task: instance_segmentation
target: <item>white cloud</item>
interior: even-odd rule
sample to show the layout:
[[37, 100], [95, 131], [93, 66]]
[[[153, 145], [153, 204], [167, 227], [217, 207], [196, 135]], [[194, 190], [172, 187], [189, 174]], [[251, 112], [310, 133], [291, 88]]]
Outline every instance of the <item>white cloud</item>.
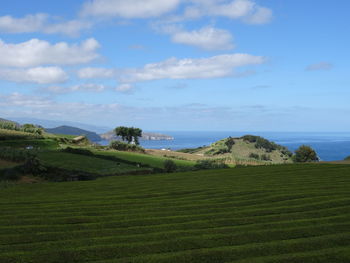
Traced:
[[78, 70], [77, 74], [79, 78], [83, 79], [102, 78], [112, 78], [116, 76], [116, 72], [118, 72], [114, 69], [98, 68], [86, 67], [88, 68], [83, 68], [79, 70]]
[[186, 7], [184, 13], [183, 18], [188, 19], [196, 19], [205, 16], [221, 16], [226, 17], [232, 19], [240, 19], [245, 22], [253, 24], [262, 24], [266, 23], [270, 21], [272, 17], [272, 11], [266, 7], [262, 7], [257, 4], [251, 0], [235, 0], [231, 1], [211, 0], [192, 0], [192, 5]]
[[211, 26], [207, 26], [200, 29], [199, 30], [187, 31], [180, 30], [175, 32], [172, 36], [172, 41], [176, 43], [191, 45], [207, 50], [226, 50], [233, 49], [234, 45], [232, 44], [233, 38], [229, 31], [215, 28]]
[[175, 9], [179, 4], [180, 0], [119, 0], [93, 0], [85, 3], [81, 12], [82, 16], [93, 16], [131, 18], [144, 18], [155, 17], [160, 16], [169, 12]]
[[84, 83], [86, 84], [81, 84], [68, 87], [56, 86], [51, 86], [47, 88], [43, 89], [43, 91], [48, 91], [52, 93], [61, 94], [62, 94], [81, 91], [86, 92], [101, 92], [106, 90], [107, 88], [105, 85], [92, 83]]
[[69, 44], [65, 42], [60, 42], [55, 44], [51, 44], [47, 41], [36, 39], [32, 39], [28, 41], [16, 44], [9, 44], [0, 40], [0, 66], [17, 67], [28, 67], [51, 64], [70, 65], [88, 63], [98, 58], [99, 56], [96, 52], [100, 45], [95, 39], [91, 38], [79, 44]]
[[21, 83], [34, 83], [41, 84], [60, 83], [64, 82], [68, 79], [68, 75], [59, 67], [33, 67], [35, 68], [23, 69], [8, 69], [0, 68], [0, 79], [8, 81], [16, 82]]
[[146, 64], [143, 68], [126, 70], [125, 73], [118, 77], [124, 82], [133, 82], [166, 79], [205, 79], [232, 76], [235, 74], [234, 70], [238, 67], [261, 64], [265, 62], [264, 57], [245, 54], [228, 54], [224, 55], [220, 55], [207, 58], [191, 59], [192, 58], [182, 59], [172, 58], [158, 63]]
[[240, 77], [246, 75], [245, 72], [235, 72], [236, 68], [245, 66], [263, 64], [266, 59], [260, 56], [255, 56], [247, 54], [227, 54], [204, 58], [195, 59], [189, 58], [182, 59], [171, 58], [161, 62], [148, 64], [141, 68], [118, 70], [98, 68], [87, 68], [81, 69], [78, 73], [78, 77], [83, 78], [115, 78], [122, 83], [140, 82], [147, 81], [165, 79], [206, 79], [233, 76]]
[[330, 70], [334, 67], [333, 66], [331, 63], [327, 62], [321, 62], [313, 64], [312, 64], [306, 67], [307, 72], [308, 71], [313, 71], [326, 70]]
[[124, 83], [125, 84], [121, 84], [117, 86], [116, 91], [122, 92], [125, 93], [130, 93], [134, 88], [135, 87], [130, 84]]
[[40, 13], [36, 14], [30, 14], [20, 18], [13, 17], [8, 15], [0, 17], [0, 33], [28, 33], [39, 32], [49, 34], [53, 34], [57, 33], [66, 35], [75, 36], [79, 34], [81, 30], [90, 28], [94, 24], [90, 21], [82, 20], [58, 21], [53, 21], [52, 17], [47, 14]]

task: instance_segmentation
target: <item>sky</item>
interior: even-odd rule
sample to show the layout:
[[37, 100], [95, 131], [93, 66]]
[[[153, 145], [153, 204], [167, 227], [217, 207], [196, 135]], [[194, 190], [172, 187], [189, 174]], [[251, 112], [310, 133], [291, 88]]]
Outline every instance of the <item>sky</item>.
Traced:
[[60, 121], [80, 122], [97, 126], [112, 127], [123, 125], [140, 127], [145, 130], [218, 131], [271, 131], [350, 132], [350, 69], [349, 65], [350, 25], [350, 1], [346, 0], [167, 0], [62, 0], [58, 1], [36, 0], [2, 0], [0, 14], [0, 117], [9, 119], [22, 117]]

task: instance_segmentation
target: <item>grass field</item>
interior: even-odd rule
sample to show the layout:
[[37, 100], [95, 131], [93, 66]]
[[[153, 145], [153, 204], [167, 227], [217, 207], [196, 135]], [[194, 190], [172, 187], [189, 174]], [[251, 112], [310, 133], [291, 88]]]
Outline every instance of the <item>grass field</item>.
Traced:
[[52, 139], [28, 139], [26, 140], [10, 140], [0, 141], [0, 147], [7, 147], [20, 148], [24, 148], [28, 146], [32, 146], [36, 148], [45, 149], [54, 149], [58, 148], [58, 142]]
[[[114, 156], [121, 159], [134, 162], [137, 162], [148, 165], [152, 167], [164, 168], [164, 161], [171, 158], [169, 158], [159, 156], [153, 156], [155, 155], [137, 153], [133, 152], [115, 151], [93, 151], [97, 154], [110, 156]], [[192, 161], [172, 159], [178, 166], [189, 167], [187, 166], [192, 166], [196, 163], [193, 161]]]
[[350, 165], [295, 165], [252, 167], [182, 173], [135, 176], [109, 177], [86, 182], [48, 183], [11, 186], [0, 191], [0, 262], [36, 262], [98, 262], [102, 263], [119, 262], [146, 262], [192, 262], [196, 263], [213, 262], [265, 263], [270, 262], [322, 262], [327, 263], [350, 262]]
[[115, 161], [101, 159], [90, 156], [86, 156], [77, 154], [68, 153], [56, 151], [50, 151], [48, 152], [42, 152], [38, 155], [43, 164], [60, 168], [71, 170], [82, 171], [102, 175], [122, 174], [128, 172], [146, 170], [143, 168], [139, 168], [135, 166]]
[[0, 128], [0, 140], [9, 140], [14, 139], [12, 140], [19, 139], [35, 139], [42, 138], [42, 136], [31, 133], [20, 131], [11, 130], [5, 129]]

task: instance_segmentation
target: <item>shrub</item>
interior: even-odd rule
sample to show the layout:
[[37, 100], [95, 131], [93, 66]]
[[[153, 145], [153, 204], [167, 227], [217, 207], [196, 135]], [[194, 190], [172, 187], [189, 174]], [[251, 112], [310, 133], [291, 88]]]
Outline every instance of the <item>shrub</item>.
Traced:
[[221, 146], [214, 146], [217, 148], [213, 148], [205, 152], [205, 154], [212, 155], [217, 155], [222, 154], [230, 152], [229, 151], [227, 147], [223, 145], [219, 145]]
[[141, 152], [145, 152], [145, 150], [141, 147], [137, 145], [133, 144], [130, 144], [119, 141], [112, 141], [109, 146], [112, 150], [113, 149], [121, 151], [126, 151]]
[[258, 160], [260, 159], [259, 155], [255, 153], [250, 153], [249, 155], [249, 159], [250, 158]]
[[1, 147], [0, 150], [0, 158], [6, 160], [16, 162], [20, 162], [24, 161], [29, 158], [33, 156], [36, 156], [36, 152], [32, 150], [27, 150], [14, 148], [8, 147]]
[[266, 161], [272, 161], [270, 155], [264, 154], [263, 154], [260, 156], [261, 160]]
[[174, 161], [170, 160], [165, 160], [164, 163], [164, 171], [168, 173], [175, 172], [177, 170], [177, 166]]
[[293, 157], [294, 162], [318, 162], [319, 160], [319, 159], [315, 150], [310, 147], [311, 146], [302, 145], [295, 151], [295, 155]]
[[46, 170], [46, 168], [41, 164], [39, 159], [35, 156], [29, 156], [31, 157], [27, 158], [23, 166], [23, 172], [26, 174], [39, 175], [45, 172]]
[[0, 128], [8, 130], [20, 131], [28, 133], [30, 133], [38, 135], [42, 135], [43, 133], [43, 128], [36, 126], [32, 124], [25, 124], [21, 126], [21, 125], [12, 122], [6, 121], [0, 121]]
[[1, 170], [0, 171], [0, 181], [3, 180], [7, 180], [14, 181], [20, 179], [21, 175], [21, 172], [19, 167], [11, 167], [13, 168], [8, 168]]
[[233, 138], [231, 137], [230, 137], [226, 139], [225, 144], [227, 147], [229, 152], [231, 152], [233, 145], [234, 147], [235, 142]]
[[228, 168], [228, 164], [227, 166], [224, 162], [217, 160], [213, 160], [208, 159], [204, 160], [201, 160], [197, 161], [194, 167], [197, 169], [217, 169]]
[[252, 143], [255, 143], [255, 147], [259, 149], [259, 148], [264, 149], [268, 152], [271, 152], [279, 148], [279, 146], [273, 142], [271, 142], [263, 137], [251, 135], [246, 135], [242, 137], [241, 137], [244, 141]]

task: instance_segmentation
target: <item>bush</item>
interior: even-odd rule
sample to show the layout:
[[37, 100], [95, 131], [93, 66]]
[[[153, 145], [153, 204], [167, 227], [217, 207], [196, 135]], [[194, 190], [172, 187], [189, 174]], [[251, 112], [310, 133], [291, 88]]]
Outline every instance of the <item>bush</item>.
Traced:
[[231, 152], [232, 148], [233, 147], [235, 143], [234, 138], [230, 137], [226, 139], [225, 144], [227, 147], [229, 152]]
[[217, 169], [228, 168], [228, 165], [221, 161], [215, 160], [205, 159], [207, 160], [201, 160], [197, 161], [194, 167], [197, 169]]
[[36, 126], [32, 124], [25, 124], [21, 126], [21, 125], [12, 122], [4, 121], [0, 121], [0, 128], [3, 129], [9, 130], [20, 131], [28, 133], [30, 133], [38, 135], [42, 135], [43, 133], [43, 128]]
[[19, 167], [11, 167], [13, 168], [8, 168], [1, 170], [0, 171], [0, 181], [3, 180], [7, 180], [14, 181], [20, 179], [22, 174]]
[[0, 150], [0, 158], [6, 160], [16, 162], [20, 162], [24, 161], [29, 158], [33, 156], [36, 156], [36, 153], [32, 150], [27, 150], [14, 148], [8, 147], [1, 147]]
[[315, 150], [310, 147], [311, 146], [302, 145], [295, 151], [295, 155], [293, 157], [294, 162], [298, 162], [302, 163], [309, 162], [318, 162], [319, 160], [319, 159]]
[[116, 150], [123, 151], [128, 151], [139, 152], [144, 153], [146, 151], [141, 147], [139, 146], [134, 144], [130, 144], [119, 141], [112, 141], [109, 146], [109, 148]]
[[264, 154], [262, 154], [260, 158], [262, 159], [260, 160], [267, 161], [272, 161], [270, 155]]
[[255, 153], [250, 153], [249, 155], [249, 159], [250, 158], [258, 160], [260, 159], [259, 155]]
[[226, 146], [220, 146], [222, 147], [214, 148], [213, 148], [205, 152], [205, 154], [210, 155], [217, 155], [222, 154], [230, 152], [229, 151]]
[[255, 147], [259, 149], [264, 149], [268, 152], [271, 152], [279, 148], [279, 146], [273, 142], [271, 142], [263, 137], [251, 135], [246, 135], [242, 137], [241, 137], [244, 141], [252, 143], [255, 143]]
[[177, 170], [177, 166], [174, 161], [170, 160], [165, 160], [164, 163], [164, 171], [168, 173], [175, 172]]
[[46, 172], [46, 168], [41, 164], [39, 159], [35, 156], [30, 156], [32, 157], [27, 158], [23, 166], [23, 170], [24, 174], [41, 175], [42, 173]]

